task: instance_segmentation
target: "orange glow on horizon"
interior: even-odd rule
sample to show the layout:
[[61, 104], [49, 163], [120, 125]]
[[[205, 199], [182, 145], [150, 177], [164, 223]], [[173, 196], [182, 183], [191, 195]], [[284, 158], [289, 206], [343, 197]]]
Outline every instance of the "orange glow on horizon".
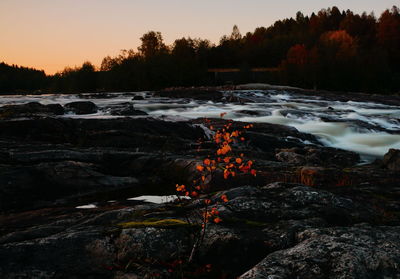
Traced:
[[397, 4], [399, 0], [355, 0], [345, 5], [339, 0], [320, 1], [316, 0], [306, 0], [302, 1], [282, 0], [278, 3], [260, 0], [239, 1], [225, 0], [214, 1], [210, 0], [197, 1], [171, 0], [167, 2], [162, 0], [117, 0], [113, 1], [103, 0], [39, 0], [0, 0], [0, 62], [44, 70], [48, 74], [53, 74], [67, 67], [81, 66], [83, 62], [88, 61], [99, 67], [103, 58], [108, 55], [113, 56], [117, 55], [121, 49], [137, 49], [142, 35], [151, 30], [160, 31], [166, 44], [171, 45], [176, 38], [187, 37], [207, 39], [216, 44], [222, 35], [230, 34], [235, 23], [243, 34], [254, 31], [255, 27], [271, 25], [277, 20], [294, 16], [300, 9], [305, 15], [336, 5], [342, 10], [349, 9], [359, 13], [363, 11], [374, 11], [377, 16], [385, 9]]

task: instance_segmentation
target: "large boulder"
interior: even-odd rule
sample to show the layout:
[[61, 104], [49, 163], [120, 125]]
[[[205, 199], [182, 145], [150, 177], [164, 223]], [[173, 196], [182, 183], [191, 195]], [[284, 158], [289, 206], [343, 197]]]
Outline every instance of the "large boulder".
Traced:
[[44, 105], [37, 102], [28, 102], [30, 103], [19, 105], [7, 105], [0, 108], [0, 118], [5, 119], [22, 117], [43, 116], [61, 115], [64, 114], [64, 108], [58, 104], [54, 104]]
[[275, 155], [276, 159], [280, 161], [296, 165], [321, 166], [334, 166], [347, 167], [356, 165], [360, 161], [360, 157], [357, 153], [334, 148], [324, 147], [318, 146], [305, 146], [301, 148], [277, 149]]
[[133, 105], [134, 104], [128, 103], [124, 103], [117, 106], [112, 107], [110, 111], [111, 115], [124, 116], [132, 116], [145, 115], [149, 115], [145, 112], [140, 110], [136, 110]]
[[362, 278], [398, 278], [399, 274], [400, 250], [400, 244], [399, 239], [400, 227], [371, 227], [366, 225], [351, 227], [330, 228], [322, 229], [308, 229], [296, 235], [298, 244], [288, 249], [278, 251], [269, 255], [258, 264], [239, 278], [244, 279], [268, 278], [275, 279], [304, 278], [304, 279], [333, 278], [347, 278], [351, 279]]
[[74, 113], [79, 115], [86, 114], [91, 114], [96, 113], [98, 109], [96, 105], [92, 102], [88, 101], [78, 101], [74, 102], [71, 102], [64, 105], [64, 106], [66, 110]]
[[396, 149], [391, 149], [384, 155], [383, 162], [383, 166], [388, 169], [396, 171], [400, 171], [400, 150]]

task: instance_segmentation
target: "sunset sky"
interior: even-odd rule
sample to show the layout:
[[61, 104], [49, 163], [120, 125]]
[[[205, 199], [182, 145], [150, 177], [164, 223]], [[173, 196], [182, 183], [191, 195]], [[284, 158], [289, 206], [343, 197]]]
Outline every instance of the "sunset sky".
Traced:
[[229, 34], [236, 23], [243, 34], [260, 26], [268, 26], [277, 20], [294, 16], [299, 10], [308, 15], [321, 9], [333, 6], [358, 12], [373, 10], [378, 17], [384, 9], [400, 4], [400, 0], [280, 0], [276, 1], [258, 0], [204, 0], [200, 1], [188, 0], [27, 0], [0, 0], [0, 60], [10, 64], [15, 64], [43, 69], [50, 75], [67, 67], [79, 65], [88, 60], [99, 66], [103, 57], [107, 55], [115, 56], [122, 49], [136, 49], [139, 44], [141, 35], [150, 30], [160, 31], [166, 43], [170, 44], [177, 38], [189, 36], [209, 39], [213, 42], [218, 42], [220, 37], [225, 34]]

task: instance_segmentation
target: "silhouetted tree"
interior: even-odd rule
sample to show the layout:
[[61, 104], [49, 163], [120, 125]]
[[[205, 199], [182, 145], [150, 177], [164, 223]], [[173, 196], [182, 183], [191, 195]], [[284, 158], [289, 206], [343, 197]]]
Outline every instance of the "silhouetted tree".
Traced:
[[0, 93], [12, 93], [18, 91], [31, 91], [45, 88], [48, 84], [48, 80], [44, 71], [34, 69], [25, 67], [21, 67], [14, 65], [11, 66], [3, 62], [0, 65]]
[[167, 48], [163, 41], [163, 39], [161, 33], [159, 32], [150, 31], [142, 36], [140, 39], [142, 41], [141, 45], [138, 49], [142, 55], [146, 58], [150, 58], [156, 55], [161, 53], [165, 53], [167, 50]]

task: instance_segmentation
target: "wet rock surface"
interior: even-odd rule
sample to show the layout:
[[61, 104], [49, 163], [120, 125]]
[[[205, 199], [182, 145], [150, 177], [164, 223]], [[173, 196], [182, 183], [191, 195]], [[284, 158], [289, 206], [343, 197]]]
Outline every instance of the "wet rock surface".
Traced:
[[[398, 173], [398, 150], [391, 150], [382, 161], [359, 166], [360, 158], [356, 153], [322, 146], [315, 137], [286, 126], [258, 123], [244, 133], [247, 142], [237, 147], [237, 151], [254, 161], [258, 176], [240, 174], [234, 178], [224, 179], [221, 170], [206, 180], [210, 188], [210, 206], [218, 210], [222, 223], [209, 223], [203, 242], [195, 252], [192, 263], [188, 261], [200, 229], [199, 216], [206, 197], [174, 203], [156, 204], [127, 199], [134, 196], [175, 194], [175, 184], [189, 184], [200, 175], [196, 170], [196, 164], [216, 150], [202, 119], [175, 122], [152, 118], [76, 119], [57, 117], [63, 106], [48, 106], [31, 103], [22, 108], [3, 107], [0, 113], [13, 112], [0, 119], [0, 278], [271, 278], [400, 278], [400, 177]], [[218, 129], [228, 122], [220, 119], [208, 119], [208, 124]], [[125, 108], [132, 112], [133, 106], [115, 108], [115, 114], [124, 115]], [[241, 129], [246, 124], [233, 121], [233, 128]], [[75, 207], [89, 203], [95, 205], [86, 209]], [[227, 202], [221, 203], [221, 195], [229, 197]]]
[[249, 271], [238, 278], [242, 279], [249, 278], [292, 278], [292, 276], [297, 276], [297, 278], [399, 278], [399, 274], [400, 248], [398, 238], [400, 231], [400, 226], [390, 227], [383, 226], [373, 227], [363, 224], [350, 227], [339, 227], [320, 229], [308, 229], [303, 231], [295, 236], [296, 244], [290, 248], [274, 252], [269, 255]]
[[75, 102], [71, 102], [64, 105], [66, 106], [64, 106], [67, 112], [72, 112], [79, 115], [84, 114], [89, 114], [96, 113], [97, 111], [97, 107], [93, 102], [87, 101], [77, 101]]
[[383, 162], [382, 162], [384, 167], [391, 170], [400, 171], [400, 150], [392, 149], [390, 149], [387, 154], [384, 155]]
[[[112, 114], [110, 115], [128, 116], [147, 115], [147, 113], [143, 111], [137, 110], [134, 108], [133, 104], [129, 103], [122, 103], [124, 104], [120, 104], [117, 106], [112, 107], [110, 113]], [[143, 100], [139, 97], [143, 98], [142, 96], [136, 96], [135, 95], [134, 100]]]
[[0, 108], [0, 119], [7, 119], [27, 117], [43, 116], [50, 115], [60, 115], [64, 114], [64, 108], [59, 104], [54, 104], [44, 105], [37, 102], [31, 102], [21, 105], [7, 105]]

